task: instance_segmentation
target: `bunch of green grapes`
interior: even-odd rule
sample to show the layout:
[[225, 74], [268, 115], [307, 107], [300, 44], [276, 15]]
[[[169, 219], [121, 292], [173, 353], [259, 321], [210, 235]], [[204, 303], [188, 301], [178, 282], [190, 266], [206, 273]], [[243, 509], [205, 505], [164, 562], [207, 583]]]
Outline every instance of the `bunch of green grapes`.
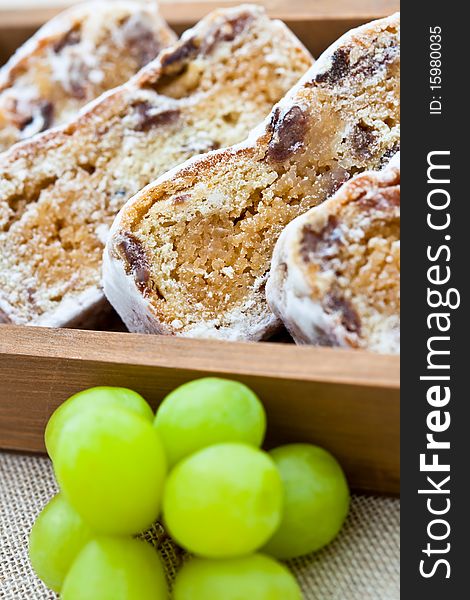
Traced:
[[61, 492], [41, 512], [30, 534], [30, 560], [39, 577], [66, 600], [125, 600], [166, 599], [168, 593], [161, 563], [155, 549], [135, 537], [161, 516], [174, 541], [196, 556], [178, 572], [173, 592], [173, 600], [300, 600], [302, 596], [294, 576], [276, 559], [288, 559], [314, 551], [329, 543], [338, 533], [349, 509], [349, 491], [343, 472], [334, 457], [323, 449], [307, 444], [286, 445], [266, 453], [261, 449], [266, 429], [266, 414], [258, 397], [246, 385], [225, 379], [207, 378], [186, 383], [166, 396], [155, 415], [141, 395], [123, 388], [93, 388], [74, 395], [55, 411], [46, 427], [45, 440]]
[[122, 388], [99, 387], [83, 391], [71, 397], [54, 412], [46, 427], [45, 441], [61, 491], [45, 508], [37, 518], [30, 535], [29, 553], [33, 568], [46, 585], [67, 600], [92, 599], [108, 600], [153, 598], [163, 600], [168, 597], [164, 573], [159, 557], [151, 546], [132, 537], [151, 525], [159, 517], [167, 469], [165, 451], [153, 423], [154, 415], [149, 405], [138, 393]]

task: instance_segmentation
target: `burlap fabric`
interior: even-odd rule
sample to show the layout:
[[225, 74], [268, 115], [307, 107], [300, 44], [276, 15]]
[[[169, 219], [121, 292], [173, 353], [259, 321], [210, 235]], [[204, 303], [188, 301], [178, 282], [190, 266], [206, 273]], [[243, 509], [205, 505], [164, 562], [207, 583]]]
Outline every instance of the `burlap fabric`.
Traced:
[[[366, 496], [354, 496], [350, 515], [340, 537], [326, 549], [312, 556], [291, 561], [290, 565], [301, 584], [305, 600], [397, 600], [399, 596], [399, 500]], [[28, 535], [35, 517], [57, 490], [49, 460], [45, 458], [6, 453], [0, 453], [0, 543], [1, 547], [0, 586], [0, 598], [7, 600], [39, 600], [56, 598], [35, 576], [28, 561], [27, 548]], [[157, 526], [144, 536], [157, 547], [162, 557], [170, 583], [185, 557], [185, 553], [173, 544], [161, 527]]]

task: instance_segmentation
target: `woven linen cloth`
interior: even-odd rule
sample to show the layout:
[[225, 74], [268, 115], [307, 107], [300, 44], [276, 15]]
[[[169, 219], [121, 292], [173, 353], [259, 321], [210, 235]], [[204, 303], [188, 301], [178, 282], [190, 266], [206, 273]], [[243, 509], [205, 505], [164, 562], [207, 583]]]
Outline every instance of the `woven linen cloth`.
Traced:
[[[289, 565], [300, 583], [305, 600], [399, 600], [399, 500], [392, 498], [355, 495], [352, 500], [351, 511], [340, 536], [325, 549], [313, 555], [290, 561]], [[29, 563], [27, 547], [29, 533], [36, 516], [57, 491], [49, 459], [45, 457], [0, 452], [0, 599], [5, 600], [27, 599], [31, 600], [56, 599], [56, 595], [48, 590], [36, 577]], [[186, 557], [185, 553], [173, 543], [160, 525], [156, 525], [143, 536], [159, 549], [170, 585], [178, 569]]]

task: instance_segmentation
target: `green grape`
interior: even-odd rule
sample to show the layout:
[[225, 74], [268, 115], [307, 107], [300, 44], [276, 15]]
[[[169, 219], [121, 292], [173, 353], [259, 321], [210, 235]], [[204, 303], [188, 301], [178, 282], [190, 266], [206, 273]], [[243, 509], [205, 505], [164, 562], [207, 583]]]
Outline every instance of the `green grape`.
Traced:
[[29, 554], [31, 563], [37, 575], [48, 587], [57, 592], [61, 589], [64, 579], [70, 567], [76, 556], [82, 548], [91, 538], [92, 534], [89, 528], [67, 502], [62, 495], [58, 494], [50, 501], [37, 518], [31, 530], [29, 541]]
[[162, 566], [156, 551], [146, 543], [140, 540], [130, 538], [108, 537], [98, 537], [87, 544], [82, 550], [73, 564], [65, 580], [62, 591], [61, 600], [164, 600], [168, 598], [167, 586]]
[[46, 427], [45, 434], [45, 442], [48, 453], [53, 461], [56, 453], [57, 440], [61, 430], [68, 418], [77, 412], [92, 407], [110, 408], [119, 407], [140, 415], [148, 420], [152, 420], [154, 416], [152, 410], [144, 398], [134, 391], [125, 388], [113, 387], [96, 387], [84, 390], [72, 396], [56, 409], [50, 418]]
[[182, 385], [168, 395], [158, 409], [154, 423], [164, 445], [169, 464], [173, 465], [183, 458], [203, 448], [217, 443], [230, 442], [241, 442], [258, 447], [262, 444], [266, 427], [266, 418], [263, 406], [257, 396], [246, 386], [235, 381], [217, 378], [203, 378]]
[[271, 558], [260, 554], [256, 554], [248, 556], [228, 559], [193, 559], [186, 563], [177, 575], [174, 586], [173, 595], [174, 600], [297, 600], [301, 600], [302, 596], [300, 589], [294, 577], [287, 568]]
[[307, 444], [294, 444], [275, 448], [270, 453], [280, 472], [284, 487], [284, 504], [281, 524], [272, 537], [264, 547], [263, 551], [280, 559], [287, 559], [303, 555], [321, 548], [333, 540], [338, 533], [348, 513], [350, 495], [345, 475], [336, 459], [327, 451], [319, 447]]
[[58, 440], [54, 465], [57, 480], [65, 496], [78, 513], [96, 532], [110, 534], [134, 534], [146, 528], [158, 517], [166, 470], [166, 460], [158, 434], [150, 422], [128, 411], [116, 408], [111, 411], [91, 408], [73, 415], [65, 422]]
[[169, 475], [165, 489], [163, 504], [164, 519], [170, 533], [178, 543], [193, 553], [212, 558], [238, 556], [254, 551], [267, 541], [279, 524], [282, 510], [282, 484], [279, 473], [270, 457], [265, 453], [247, 445], [236, 443], [212, 445], [192, 455], [178, 464]]

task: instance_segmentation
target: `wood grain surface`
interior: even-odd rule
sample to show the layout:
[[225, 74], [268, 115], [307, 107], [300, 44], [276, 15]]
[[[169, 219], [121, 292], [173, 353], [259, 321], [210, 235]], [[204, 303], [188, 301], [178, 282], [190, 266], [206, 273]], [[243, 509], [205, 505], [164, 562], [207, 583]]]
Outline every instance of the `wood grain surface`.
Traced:
[[[309, 19], [313, 17], [320, 19], [338, 18], [363, 19], [387, 15], [399, 10], [399, 0], [250, 0], [250, 4], [259, 4], [265, 6], [271, 16], [284, 19]], [[79, 2], [72, 0], [0, 0], [0, 25], [39, 24], [64, 9]], [[212, 10], [242, 4], [236, 0], [159, 0], [160, 9], [163, 15], [167, 20], [175, 22], [187, 22], [197, 20]], [[141, 0], [149, 2], [154, 0]]]
[[268, 412], [270, 438], [268, 444], [302, 441], [317, 443], [331, 450], [344, 466], [352, 486], [357, 489], [397, 494], [399, 486], [399, 358], [356, 351], [295, 346], [289, 344], [224, 342], [122, 333], [47, 329], [1, 325], [0, 333], [0, 447], [20, 450], [43, 451], [43, 431], [48, 418], [54, 409], [71, 394], [88, 387], [98, 385], [115, 385], [129, 387], [138, 391], [155, 407], [171, 389], [193, 378], [209, 375], [227, 376], [246, 383], [260, 395]]

